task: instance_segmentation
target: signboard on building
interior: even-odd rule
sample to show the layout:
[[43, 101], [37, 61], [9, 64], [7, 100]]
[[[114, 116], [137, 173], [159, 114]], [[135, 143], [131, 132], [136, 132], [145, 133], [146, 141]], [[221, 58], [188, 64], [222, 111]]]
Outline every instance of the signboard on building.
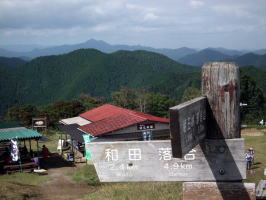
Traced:
[[[219, 140], [207, 140], [202, 144], [197, 146], [190, 151], [182, 158], [173, 158], [170, 140], [138, 141], [108, 142], [91, 142], [89, 146], [89, 150], [92, 156], [92, 160], [96, 169], [99, 178], [101, 182], [125, 182], [170, 181], [194, 181], [198, 180], [205, 181], [216, 180], [220, 181], [225, 180], [230, 181], [246, 179], [245, 169], [245, 162], [243, 158], [244, 150], [244, 139], [234, 139], [232, 140], [226, 140], [222, 142]], [[232, 155], [232, 159], [228, 159], [228, 155]]]
[[170, 108], [170, 126], [171, 140], [173, 155], [173, 157], [181, 158], [193, 148], [201, 142], [206, 136], [206, 97], [199, 97], [187, 102], [178, 105], [174, 107]]
[[155, 124], [153, 123], [149, 123], [145, 124], [138, 124], [137, 126], [137, 130], [146, 130], [155, 129]]

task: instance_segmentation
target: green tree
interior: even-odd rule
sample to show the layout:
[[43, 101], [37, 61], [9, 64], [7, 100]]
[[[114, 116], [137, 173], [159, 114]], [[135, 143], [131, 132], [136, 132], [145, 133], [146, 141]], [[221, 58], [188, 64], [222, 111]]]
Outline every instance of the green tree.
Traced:
[[5, 115], [4, 119], [8, 121], [18, 121], [19, 117], [19, 106], [13, 106], [9, 108], [8, 109]]
[[256, 83], [252, 78], [245, 74], [243, 76], [241, 73], [241, 87], [240, 85], [241, 90], [240, 97], [241, 95], [240, 100], [242, 103], [246, 103], [249, 105], [246, 107], [241, 107], [241, 118], [244, 122], [249, 123], [256, 123], [263, 118], [265, 119], [265, 112], [264, 101], [265, 101], [263, 93], [261, 89], [257, 87]]
[[174, 106], [178, 103], [177, 102], [176, 100], [172, 98], [167, 95], [165, 95], [158, 93], [150, 93], [149, 96], [147, 107], [147, 113], [157, 116], [162, 117], [168, 117], [168, 112], [170, 107]]
[[32, 122], [32, 118], [37, 116], [39, 113], [39, 111], [37, 107], [33, 105], [27, 104], [28, 105], [16, 106], [9, 108], [5, 116], [5, 120], [10, 121], [16, 121], [25, 126], [30, 126]]
[[103, 103], [103, 99], [93, 97], [87, 94], [81, 94], [79, 98], [78, 97], [78, 101], [80, 101], [85, 110], [89, 110], [102, 105]]
[[132, 109], [134, 110], [138, 108], [138, 106], [136, 100], [137, 97], [136, 92], [135, 90], [128, 88], [124, 88], [126, 87], [122, 88], [121, 87], [120, 91], [114, 92], [111, 94], [112, 102], [115, 105], [123, 107], [123, 108]]
[[150, 94], [147, 90], [144, 89], [136, 91], [136, 104], [138, 105], [137, 109], [141, 112], [144, 112], [145, 113], [147, 109], [148, 102]]
[[44, 115], [48, 116], [49, 122], [51, 126], [55, 126], [59, 121], [61, 119], [67, 118], [74, 117], [85, 111], [84, 107], [81, 103], [80, 101], [74, 100], [72, 101], [58, 101], [44, 106], [41, 111], [42, 115]]
[[139, 111], [157, 116], [162, 117], [167, 117], [169, 108], [177, 104], [176, 100], [167, 95], [162, 94], [158, 93], [151, 93], [146, 90], [135, 90], [127, 88], [122, 88], [120, 91], [112, 93], [112, 103], [115, 105], [121, 106], [121, 107]]
[[199, 89], [191, 87], [188, 87], [184, 92], [182, 97], [181, 102], [185, 102], [187, 101], [195, 98], [201, 96], [201, 91]]

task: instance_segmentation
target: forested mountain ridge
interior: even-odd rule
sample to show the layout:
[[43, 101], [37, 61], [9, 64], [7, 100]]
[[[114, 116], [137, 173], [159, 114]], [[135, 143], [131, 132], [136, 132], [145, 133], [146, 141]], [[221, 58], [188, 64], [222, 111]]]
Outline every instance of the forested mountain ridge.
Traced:
[[246, 67], [241, 67], [240, 70], [241, 75], [246, 75], [250, 77], [255, 81], [257, 85], [263, 92], [266, 96], [266, 71], [265, 69], [252, 66], [244, 66]]
[[[132, 101], [139, 102], [139, 99], [133, 98], [142, 98], [155, 97], [148, 100], [150, 105], [154, 105], [148, 109], [150, 113], [161, 115], [162, 113], [167, 114], [167, 104], [164, 104], [164, 111], [160, 113], [156, 106], [161, 105], [163, 99], [176, 100], [182, 101], [200, 95], [200, 80], [201, 68], [181, 64], [174, 61], [165, 56], [155, 53], [144, 51], [119, 51], [114, 53], [108, 54], [92, 49], [80, 49], [63, 55], [39, 57], [19, 67], [10, 67], [0, 66], [0, 116], [4, 114], [3, 112], [12, 106], [17, 105], [22, 105], [21, 109], [27, 108], [32, 113], [31, 109], [40, 110], [44, 108], [50, 109], [51, 105], [57, 106], [56, 112], [62, 110], [61, 105], [70, 106], [72, 101], [70, 103], [58, 102], [71, 100], [79, 98], [81, 94], [94, 97], [104, 97], [106, 103], [117, 99], [120, 103], [120, 97], [124, 99], [125, 95], [130, 91], [135, 91], [137, 95], [130, 95], [125, 99], [130, 106]], [[243, 119], [254, 122], [266, 114], [263, 109], [263, 103], [266, 92], [266, 70], [251, 66], [240, 68], [241, 80], [241, 100], [249, 105], [243, 112], [245, 114]], [[33, 104], [41, 107], [37, 108], [32, 105], [24, 105], [26, 104]], [[166, 95], [170, 95], [169, 99]], [[48, 112], [55, 112], [51, 110]]]
[[9, 67], [18, 67], [23, 65], [27, 62], [25, 60], [15, 57], [10, 58], [6, 57], [1, 57], [0, 55], [0, 66]]
[[[33, 47], [34, 45], [29, 45], [25, 47], [25, 45], [15, 45], [17, 51], [9, 51], [15, 47], [11, 45], [6, 51], [8, 45], [4, 46], [0, 46], [0, 56], [11, 57], [18, 57], [28, 60], [42, 56], [57, 55], [65, 54], [80, 49], [96, 49], [102, 52], [107, 53], [113, 53], [121, 50], [132, 51], [143, 50], [158, 53], [166, 56], [180, 63], [201, 67], [204, 63], [216, 61], [235, 62], [241, 66], [252, 65], [259, 67], [266, 68], [266, 55], [264, 55], [266, 51], [265, 49], [255, 50], [257, 51], [240, 50], [228, 49], [220, 47], [218, 48], [213, 48], [211, 47], [200, 50], [184, 47], [174, 49], [160, 48], [156, 48], [138, 45], [113, 45], [104, 41], [91, 39], [87, 41], [82, 43], [56, 46], [44, 47], [35, 48], [30, 51], [19, 51], [19, 49], [28, 49], [31, 46]], [[34, 46], [38, 47], [38, 45]]]
[[178, 61], [181, 63], [183, 63], [188, 65], [197, 66], [201, 67], [204, 63], [208, 62], [223, 61], [231, 59], [231, 56], [227, 55], [217, 51], [210, 48], [208, 48], [190, 55], [185, 56]]
[[23, 52], [19, 52], [7, 50], [3, 47], [0, 47], [0, 56], [13, 57], [21, 57], [34, 58], [42, 56], [56, 55], [60, 55], [66, 53], [72, 52], [72, 51], [80, 49], [96, 49], [102, 52], [107, 53], [111, 53], [122, 50], [131, 51], [142, 50], [149, 51], [162, 54], [169, 57], [170, 58], [177, 61], [177, 60], [186, 55], [191, 54], [196, 52], [196, 50], [191, 48], [183, 47], [175, 49], [159, 48], [155, 48], [138, 45], [112, 45], [103, 41], [91, 39], [87, 41], [82, 43], [69, 45], [64, 45], [54, 46], [43, 48], [36, 48], [30, 51]]
[[242, 55], [238, 57], [232, 59], [231, 61], [235, 62], [241, 66], [253, 65], [254, 66], [266, 69], [266, 54], [260, 55], [259, 55], [252, 53], [249, 53]]
[[217, 51], [218, 50], [211, 48], [210, 48], [188, 55], [184, 56], [184, 57], [178, 60], [178, 62], [189, 65], [201, 67], [204, 63], [209, 62], [219, 61], [224, 62], [234, 62], [238, 64], [238, 65], [242, 67], [243, 66], [251, 65], [262, 68], [266, 69], [266, 54], [259, 55], [257, 54], [252, 53], [248, 53], [236, 56], [230, 55], [225, 54]]
[[[63, 55], [39, 57], [14, 70], [4, 67], [0, 68], [1, 77], [0, 95], [1, 103], [1, 111], [12, 105], [32, 104], [41, 105], [53, 102], [57, 100], [69, 100], [77, 97], [82, 93], [89, 94], [93, 96], [101, 96], [109, 98], [112, 91], [118, 91], [121, 87], [125, 87], [137, 89], [142, 88], [155, 92], [160, 92], [178, 98], [182, 95], [186, 87], [191, 86], [199, 88], [200, 84], [200, 69], [198, 68], [180, 64], [162, 55], [145, 51], [120, 51], [109, 54], [103, 53], [97, 50], [89, 49], [80, 49]], [[4, 81], [3, 77], [6, 77]]]

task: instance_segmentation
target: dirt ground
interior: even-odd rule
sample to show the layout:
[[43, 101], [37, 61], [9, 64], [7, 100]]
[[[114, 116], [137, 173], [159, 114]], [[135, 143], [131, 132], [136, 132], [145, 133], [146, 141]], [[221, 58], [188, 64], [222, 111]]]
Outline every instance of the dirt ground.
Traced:
[[49, 175], [51, 179], [44, 184], [38, 187], [37, 190], [40, 195], [38, 198], [40, 200], [70, 200], [74, 200], [73, 199], [77, 200], [79, 199], [88, 192], [88, 186], [85, 184], [80, 184], [73, 181], [67, 174], [70, 170], [74, 170], [69, 167], [65, 167], [57, 169], [52, 169], [48, 170]]
[[[50, 167], [47, 170], [49, 180], [42, 185], [41, 185], [36, 188], [36, 192], [38, 193], [38, 199], [37, 197], [36, 200], [70, 200], [77, 200], [81, 199], [84, 195], [88, 193], [90, 189], [88, 185], [83, 183], [78, 183], [73, 180], [72, 179], [72, 178], [68, 175], [79, 167], [81, 167], [81, 165], [72, 166], [68, 163], [63, 160], [58, 156], [54, 155], [46, 161], [45, 165]], [[31, 198], [31, 200], [35, 200], [36, 199], [35, 198]]]

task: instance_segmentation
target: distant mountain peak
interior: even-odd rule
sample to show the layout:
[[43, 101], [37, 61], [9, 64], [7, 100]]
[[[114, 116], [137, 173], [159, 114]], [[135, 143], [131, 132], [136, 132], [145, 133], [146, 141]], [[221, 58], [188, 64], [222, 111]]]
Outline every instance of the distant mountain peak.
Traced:
[[102, 40], [90, 39], [85, 42], [87, 44], [98, 43], [105, 44], [109, 45], [109, 44]]
[[[119, 44], [113, 45], [106, 42], [102, 40], [92, 38], [82, 43], [76, 44], [68, 44], [56, 46], [49, 46], [51, 47], [33, 49], [32, 51], [23, 52], [19, 52], [9, 51], [0, 48], [0, 56], [11, 57], [35, 58], [40, 56], [57, 55], [64, 54], [80, 49], [96, 49], [104, 53], [112, 53], [121, 50], [133, 51], [138, 50], [143, 50], [161, 54], [170, 58], [173, 60], [184, 63], [193, 65], [197, 65], [205, 60], [212, 61], [212, 60], [219, 61], [226, 59], [243, 55], [248, 52], [238, 50], [228, 49], [221, 47], [215, 47], [217, 48], [209, 47], [205, 49], [198, 50], [186, 47], [182, 47], [173, 49], [165, 48], [156, 48], [138, 45], [125, 45]], [[266, 54], [266, 49], [260, 49], [262, 50], [253, 51], [253, 53], [261, 55]], [[203, 58], [196, 58], [194, 54], [200, 54]], [[194, 57], [190, 57], [186, 58], [188, 56], [194, 56]], [[188, 61], [185, 59], [189, 59]]]

